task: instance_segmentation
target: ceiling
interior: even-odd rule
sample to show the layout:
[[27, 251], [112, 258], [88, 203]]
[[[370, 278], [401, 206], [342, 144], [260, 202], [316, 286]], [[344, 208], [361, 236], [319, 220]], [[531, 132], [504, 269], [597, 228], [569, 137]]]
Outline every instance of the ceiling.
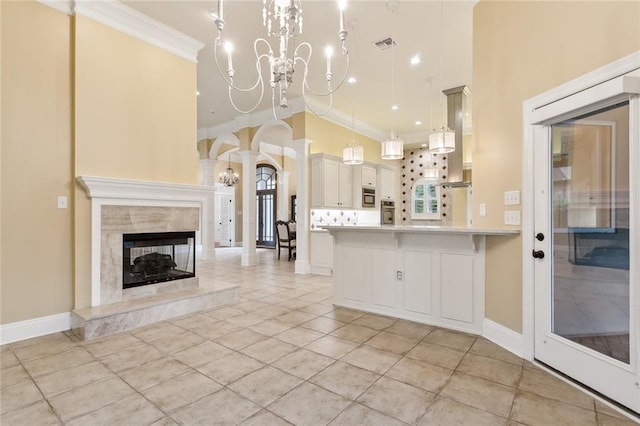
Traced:
[[[353, 113], [357, 127], [363, 124], [388, 134], [392, 129], [408, 141], [424, 141], [432, 128], [440, 127], [445, 121], [441, 106], [446, 107], [446, 99], [440, 90], [466, 85], [471, 89], [472, 43], [472, 9], [477, 1], [398, 1], [394, 13], [385, 1], [348, 1], [345, 13], [345, 24], [349, 32], [347, 42], [351, 62], [348, 75], [358, 78], [354, 85], [345, 84], [334, 94], [333, 109], [351, 118]], [[217, 9], [217, 1], [136, 0], [123, 3], [206, 44], [198, 55], [198, 129], [202, 130], [224, 124], [241, 115], [230, 104], [227, 87], [216, 68], [213, 56], [213, 42], [217, 34], [214, 22], [208, 12]], [[225, 27], [223, 37], [234, 44], [233, 62], [236, 72], [235, 83], [242, 86], [253, 85], [256, 77], [253, 41], [258, 37], [267, 37], [262, 22], [262, 2], [251, 0], [227, 0], [224, 4]], [[336, 1], [303, 0], [303, 34], [297, 41], [309, 41], [314, 49], [309, 72], [309, 83], [316, 92], [325, 91], [324, 76], [326, 65], [323, 48], [330, 44], [339, 52], [338, 36], [339, 16]], [[289, 92], [289, 99], [300, 97], [302, 69], [297, 66]], [[334, 83], [339, 81], [345, 69], [344, 57], [336, 53], [333, 63]], [[373, 43], [391, 36], [397, 43], [397, 47], [381, 51]], [[265, 96], [257, 111], [271, 109], [271, 95], [268, 80]], [[258, 95], [247, 97], [237, 96], [237, 104], [245, 108], [252, 106]], [[226, 68], [225, 52], [219, 51], [220, 66]], [[418, 65], [410, 65], [410, 59], [417, 54], [422, 59]], [[398, 104], [398, 111], [391, 111], [391, 104]], [[320, 102], [327, 103], [329, 98], [318, 98]], [[271, 45], [277, 53], [277, 41]]]

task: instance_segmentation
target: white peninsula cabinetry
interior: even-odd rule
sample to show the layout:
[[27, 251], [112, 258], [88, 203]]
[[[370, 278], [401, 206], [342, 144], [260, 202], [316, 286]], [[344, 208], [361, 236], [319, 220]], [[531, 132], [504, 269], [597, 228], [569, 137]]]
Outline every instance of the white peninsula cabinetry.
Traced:
[[329, 233], [334, 237], [333, 256], [333, 274], [334, 304], [362, 310], [478, 334], [482, 332], [484, 312], [485, 241], [486, 235], [503, 235], [516, 234], [520, 231], [444, 227], [408, 226], [381, 226], [377, 227], [328, 227]]
[[336, 157], [329, 156], [324, 154], [315, 154], [311, 156], [311, 166], [312, 192], [311, 203], [312, 207], [347, 208], [353, 208], [353, 174], [351, 166], [343, 164], [341, 160]]

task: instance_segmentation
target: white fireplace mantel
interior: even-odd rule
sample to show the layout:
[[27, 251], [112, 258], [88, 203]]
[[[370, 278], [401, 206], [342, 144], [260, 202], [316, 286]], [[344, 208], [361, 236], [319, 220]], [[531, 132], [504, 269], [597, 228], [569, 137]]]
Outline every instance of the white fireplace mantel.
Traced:
[[101, 237], [102, 221], [101, 214], [102, 206], [108, 205], [125, 206], [181, 207], [196, 207], [200, 209], [200, 234], [202, 249], [201, 255], [205, 258], [213, 257], [215, 252], [215, 232], [214, 219], [215, 197], [215, 187], [206, 186], [123, 179], [87, 176], [78, 176], [77, 181], [86, 191], [91, 201], [91, 253], [92, 265], [91, 302], [92, 306], [100, 306], [101, 264]]
[[201, 201], [213, 196], [216, 188], [208, 186], [181, 184], [160, 182], [86, 176], [79, 176], [77, 179], [87, 192], [90, 198], [139, 200], [182, 201]]

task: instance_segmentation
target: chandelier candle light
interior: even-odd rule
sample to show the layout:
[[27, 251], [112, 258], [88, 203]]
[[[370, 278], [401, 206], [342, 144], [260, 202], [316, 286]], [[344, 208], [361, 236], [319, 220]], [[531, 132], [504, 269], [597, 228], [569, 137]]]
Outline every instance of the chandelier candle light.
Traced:
[[225, 172], [219, 174], [219, 182], [229, 187], [234, 186], [239, 180], [239, 175], [235, 172], [231, 166], [230, 158], [231, 154], [229, 154], [229, 160], [228, 167]]
[[[225, 25], [223, 0], [219, 0], [217, 14], [212, 12], [218, 32], [214, 45], [214, 58], [218, 70], [228, 86], [228, 93], [231, 104], [239, 113], [251, 113], [259, 107], [264, 96], [265, 84], [262, 69], [262, 60], [267, 60], [269, 67], [269, 82], [272, 92], [272, 107], [275, 120], [279, 118], [280, 109], [288, 107], [287, 92], [293, 80], [293, 75], [297, 64], [301, 62], [303, 69], [302, 74], [301, 91], [306, 107], [317, 115], [325, 115], [332, 108], [332, 95], [344, 83], [349, 67], [349, 56], [346, 44], [347, 33], [344, 23], [344, 10], [346, 6], [346, 0], [338, 0], [339, 12], [339, 25], [338, 38], [341, 45], [341, 53], [346, 59], [344, 75], [337, 85], [332, 87], [333, 74], [332, 65], [333, 48], [329, 46], [325, 49], [326, 61], [326, 90], [322, 92], [315, 92], [309, 86], [307, 79], [312, 52], [312, 46], [307, 42], [300, 43], [291, 48], [289, 42], [302, 34], [303, 20], [302, 0], [263, 0], [262, 20], [268, 36], [278, 39], [278, 49], [274, 50], [269, 42], [264, 38], [258, 38], [253, 42], [256, 61], [257, 78], [253, 86], [241, 87], [237, 86], [234, 81], [235, 70], [232, 59], [233, 45], [229, 42], [223, 42], [222, 36]], [[253, 92], [255, 90], [260, 92], [257, 103], [249, 109], [240, 109], [233, 100], [232, 92]], [[321, 113], [316, 112], [308, 103], [307, 92], [314, 96], [329, 97], [329, 103], [327, 109]], [[227, 58], [227, 71], [223, 73], [218, 60], [218, 46], [224, 46]]]

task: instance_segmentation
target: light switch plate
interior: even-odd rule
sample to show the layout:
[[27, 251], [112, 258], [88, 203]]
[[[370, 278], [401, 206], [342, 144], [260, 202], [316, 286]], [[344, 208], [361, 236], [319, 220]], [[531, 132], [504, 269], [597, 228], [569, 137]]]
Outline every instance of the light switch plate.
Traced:
[[479, 216], [481, 217], [485, 217], [486, 215], [486, 204], [484, 203], [480, 203], [479, 206]]
[[517, 190], [513, 191], [508, 191], [504, 192], [504, 205], [519, 205], [520, 203], [520, 192]]
[[57, 199], [57, 208], [61, 209], [65, 209], [68, 208], [68, 197], [66, 196], [58, 196]]
[[515, 225], [517, 226], [521, 224], [520, 219], [520, 211], [505, 211], [504, 214], [504, 224], [507, 225]]

